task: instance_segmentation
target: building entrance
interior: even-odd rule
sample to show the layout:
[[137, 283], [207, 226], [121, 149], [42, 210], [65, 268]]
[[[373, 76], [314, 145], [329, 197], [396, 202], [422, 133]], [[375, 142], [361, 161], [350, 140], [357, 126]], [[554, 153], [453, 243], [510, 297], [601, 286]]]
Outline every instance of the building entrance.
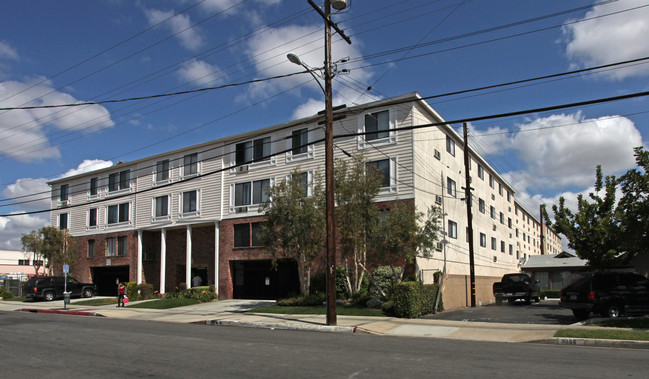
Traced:
[[92, 281], [97, 287], [97, 291], [96, 295], [103, 296], [117, 296], [117, 287], [120, 282], [125, 283], [129, 281], [129, 265], [125, 266], [97, 267], [91, 268]]
[[270, 260], [234, 261], [230, 261], [230, 267], [233, 280], [233, 298], [258, 299], [279, 299], [299, 294], [299, 280], [296, 260], [291, 259], [278, 260], [275, 268]]

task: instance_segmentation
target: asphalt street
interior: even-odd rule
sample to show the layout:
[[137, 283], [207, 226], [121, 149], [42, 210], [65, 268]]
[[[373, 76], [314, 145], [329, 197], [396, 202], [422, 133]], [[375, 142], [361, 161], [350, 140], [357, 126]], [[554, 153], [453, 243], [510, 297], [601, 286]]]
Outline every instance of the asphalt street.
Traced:
[[615, 377], [646, 377], [646, 350], [579, 347], [526, 343], [504, 343], [347, 334], [305, 332], [130, 320], [21, 312], [0, 312], [0, 338], [2, 377], [17, 378], [44, 376], [49, 378], [72, 377], [120, 378], [125, 377], [185, 378], [230, 377], [403, 377], [532, 377], [610, 378]]

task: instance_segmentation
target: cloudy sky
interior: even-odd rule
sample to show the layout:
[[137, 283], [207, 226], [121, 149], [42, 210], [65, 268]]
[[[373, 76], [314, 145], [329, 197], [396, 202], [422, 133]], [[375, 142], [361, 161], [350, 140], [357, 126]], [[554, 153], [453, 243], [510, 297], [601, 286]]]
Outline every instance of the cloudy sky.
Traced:
[[[60, 2], [43, 1], [7, 2], [0, 17], [0, 108], [62, 104], [134, 97], [242, 82], [297, 72], [301, 69], [286, 60], [287, 52], [296, 52], [307, 65], [322, 66], [323, 21], [305, 0], [86, 0]], [[352, 0], [349, 8], [332, 17], [352, 40], [351, 46], [334, 37], [333, 59], [351, 58], [337, 67], [351, 72], [334, 78], [335, 103], [351, 105], [416, 91], [426, 97], [649, 56], [649, 1], [631, 0], [606, 1], [402, 0]], [[20, 250], [20, 235], [48, 224], [48, 212], [17, 216], [12, 214], [49, 208], [48, 180], [158, 153], [311, 115], [324, 108], [321, 90], [308, 74], [172, 98], [66, 108], [0, 110], [0, 216], [0, 249]], [[648, 146], [649, 99], [642, 98], [471, 123], [471, 145], [516, 188], [516, 198], [534, 213], [540, 203], [553, 204], [562, 195], [571, 203], [578, 194], [593, 188], [595, 166], [600, 163], [607, 175], [619, 174], [634, 166], [633, 146]], [[644, 61], [632, 65], [492, 90], [432, 99], [430, 103], [447, 121], [622, 95], [649, 90], [649, 64]]]

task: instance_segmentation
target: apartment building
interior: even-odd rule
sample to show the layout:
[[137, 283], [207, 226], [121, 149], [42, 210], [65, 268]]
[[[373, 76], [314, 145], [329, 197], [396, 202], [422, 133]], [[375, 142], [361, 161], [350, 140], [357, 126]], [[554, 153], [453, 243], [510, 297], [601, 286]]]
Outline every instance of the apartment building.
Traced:
[[[258, 210], [266, 198], [265, 188], [288, 177], [297, 169], [308, 192], [312, 191], [314, 176], [324, 170], [323, 115], [309, 117], [128, 162], [119, 162], [111, 167], [50, 182], [52, 193], [51, 224], [69, 230], [77, 239], [81, 259], [72, 270], [79, 281], [93, 280], [101, 293], [113, 294], [116, 280], [151, 284], [162, 293], [172, 290], [181, 283], [191, 284], [191, 279], [198, 274], [204, 284], [215, 284], [221, 298], [271, 298], [298, 291], [297, 262], [282, 259], [274, 266], [256, 238], [263, 216]], [[444, 301], [447, 308], [465, 306], [466, 278], [469, 273], [464, 169], [462, 139], [416, 92], [359, 106], [340, 109], [335, 112], [334, 135], [344, 137], [335, 139], [335, 158], [344, 158], [351, 153], [362, 152], [369, 163], [383, 170], [384, 182], [376, 202], [387, 206], [395, 200], [413, 202], [421, 212], [433, 205], [443, 207], [445, 236], [431, 259], [417, 259], [417, 269], [424, 282], [432, 282], [434, 272], [443, 272], [446, 280]], [[540, 223], [515, 202], [515, 192], [481, 156], [469, 150], [476, 259], [476, 274], [479, 278], [480, 300], [488, 302], [491, 297], [491, 284], [504, 273], [519, 270], [520, 258], [541, 252]], [[546, 228], [546, 243], [560, 250], [560, 239]]]

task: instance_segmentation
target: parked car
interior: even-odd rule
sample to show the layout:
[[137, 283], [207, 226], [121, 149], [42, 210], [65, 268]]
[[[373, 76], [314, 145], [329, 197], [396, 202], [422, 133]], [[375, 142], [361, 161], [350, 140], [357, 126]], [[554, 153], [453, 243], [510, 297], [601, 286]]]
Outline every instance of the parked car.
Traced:
[[505, 274], [502, 278], [500, 282], [495, 282], [492, 287], [494, 296], [497, 304], [501, 305], [503, 300], [507, 300], [511, 303], [519, 299], [523, 300], [528, 304], [530, 304], [533, 298], [536, 302], [540, 302], [540, 288], [538, 284], [538, 280], [533, 280], [527, 273], [515, 273], [511, 274]]
[[591, 312], [599, 314], [604, 317], [617, 317], [622, 314], [649, 314], [649, 279], [641, 275], [628, 272], [599, 272], [583, 274], [573, 282], [561, 290], [559, 305], [564, 308], [571, 309], [575, 317], [582, 320], [587, 318]]
[[83, 283], [78, 281], [71, 276], [67, 276], [67, 285], [65, 285], [65, 276], [41, 276], [30, 278], [24, 285], [23, 297], [51, 301], [58, 298], [63, 298], [64, 288], [69, 292], [71, 297], [93, 297], [96, 291], [96, 286], [91, 283]]

